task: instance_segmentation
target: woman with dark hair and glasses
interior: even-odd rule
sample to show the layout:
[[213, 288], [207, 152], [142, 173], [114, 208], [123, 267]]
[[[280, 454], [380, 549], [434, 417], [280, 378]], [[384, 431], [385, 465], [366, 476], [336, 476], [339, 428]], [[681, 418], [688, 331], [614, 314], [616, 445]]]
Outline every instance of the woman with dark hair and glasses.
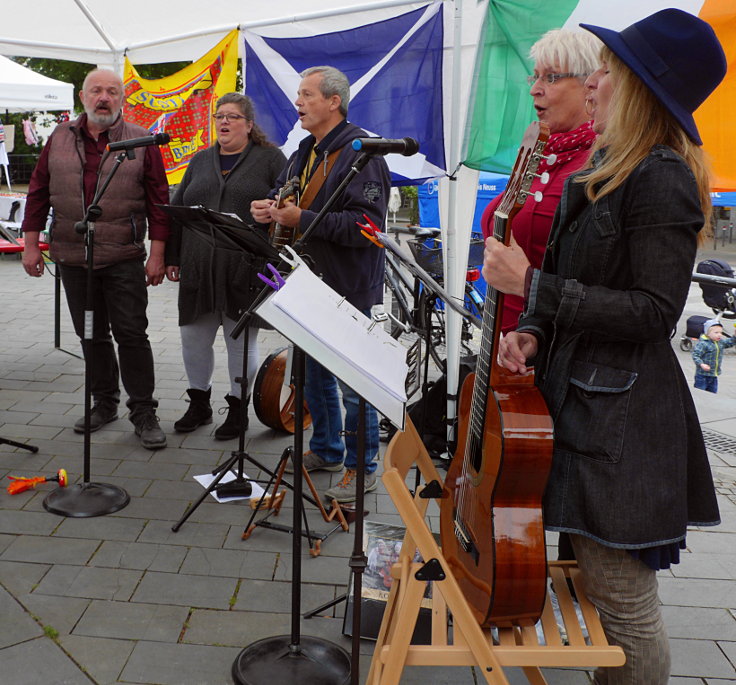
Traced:
[[[531, 192], [542, 191], [542, 201], [536, 202], [531, 199], [518, 211], [512, 226], [513, 237], [535, 267], [540, 267], [555, 211], [560, 200], [565, 179], [584, 165], [595, 137], [586, 108], [585, 78], [597, 68], [601, 43], [590, 33], [560, 29], [554, 29], [544, 34], [530, 49], [530, 57], [534, 62], [534, 72], [527, 78], [538, 119], [549, 127], [550, 136], [544, 151], [545, 157], [554, 154], [556, 159], [550, 164], [543, 160], [537, 173], [549, 175], [546, 184], [539, 178], [534, 180]], [[502, 316], [502, 329], [504, 333], [515, 329], [523, 304], [522, 298], [511, 295], [505, 298]], [[502, 199], [501, 195], [492, 201], [484, 211], [481, 224], [485, 239], [493, 234], [493, 216]]]
[[[227, 351], [230, 389], [225, 398], [228, 405], [226, 421], [215, 430], [215, 439], [230, 439], [238, 436], [242, 386], [234, 379], [242, 375], [244, 332], [235, 341], [230, 335], [240, 316], [251, 303], [261, 288], [247, 255], [204, 243], [194, 234], [172, 221], [172, 234], [166, 246], [166, 274], [171, 281], [179, 281], [179, 321], [184, 365], [188, 380], [189, 409], [174, 425], [176, 432], [189, 432], [212, 422], [211, 387], [215, 361], [213, 345], [218, 329], [222, 327]], [[172, 198], [172, 205], [201, 206], [220, 212], [235, 213], [246, 223], [254, 224], [250, 211], [250, 201], [263, 197], [273, 186], [286, 161], [283, 153], [269, 141], [256, 123], [252, 101], [245, 95], [232, 92], [218, 99], [214, 115], [217, 140], [214, 145], [195, 154]], [[258, 367], [257, 327], [248, 328], [248, 401]]]
[[709, 175], [693, 113], [725, 77], [727, 59], [710, 25], [694, 16], [674, 8], [658, 12], [619, 32], [583, 24], [604, 43], [600, 67], [586, 80], [594, 129], [599, 135], [587, 166], [567, 179], [541, 270], [533, 267], [518, 247], [487, 240], [483, 275], [494, 288], [523, 297], [525, 308], [516, 331], [507, 334], [500, 345], [500, 362], [513, 373], [525, 373], [531, 364], [554, 421], [555, 441], [552, 468], [544, 498], [546, 529], [569, 533], [587, 594], [597, 608], [609, 642], [624, 648], [625, 666], [595, 671], [595, 683], [611, 685], [665, 685], [670, 675], [670, 649], [659, 606], [656, 572], [678, 562], [688, 526], [713, 526], [720, 522], [712, 476], [693, 400], [670, 339], [687, 299], [696, 252], [711, 213]]

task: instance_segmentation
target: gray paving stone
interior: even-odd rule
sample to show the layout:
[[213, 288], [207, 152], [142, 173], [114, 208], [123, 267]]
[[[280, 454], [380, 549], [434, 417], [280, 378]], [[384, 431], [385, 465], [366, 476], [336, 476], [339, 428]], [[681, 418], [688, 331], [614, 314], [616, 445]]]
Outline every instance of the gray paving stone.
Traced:
[[57, 564], [47, 573], [34, 591], [41, 594], [98, 599], [113, 599], [121, 601], [126, 601], [130, 599], [142, 575], [139, 571], [120, 569], [93, 568], [80, 566], [64, 566]]
[[192, 548], [188, 552], [185, 560], [181, 568], [182, 573], [197, 575], [207, 575], [227, 577], [260, 579], [271, 580], [274, 575], [277, 563], [278, 555], [273, 553], [250, 551], [220, 550]]
[[0, 650], [9, 646], [17, 644], [43, 635], [43, 631], [36, 621], [32, 618], [22, 605], [9, 593], [4, 589], [0, 587]]
[[0, 532], [18, 535], [26, 534], [35, 535], [50, 535], [59, 524], [60, 520], [56, 516], [46, 513], [45, 514], [0, 510]]
[[165, 642], [176, 643], [187, 619], [190, 610], [184, 607], [138, 603], [95, 600], [91, 602], [75, 627], [73, 633], [84, 636]]
[[35, 593], [21, 595], [19, 599], [28, 611], [32, 615], [44, 626], [50, 626], [61, 635], [69, 634], [89, 604], [89, 600], [79, 598], [45, 595]]
[[0, 560], [0, 583], [16, 597], [31, 591], [45, 574], [51, 566], [43, 564], [23, 563]]
[[683, 676], [692, 676], [722, 678], [736, 677], [736, 672], [733, 665], [721, 650], [715, 641], [703, 640], [697, 640], [671, 639], [672, 665], [671, 669], [672, 675]]
[[261, 639], [276, 635], [290, 634], [290, 619], [288, 614], [277, 614], [266, 612], [194, 610], [189, 620], [188, 625], [183, 637], [183, 641], [188, 644], [215, 644], [242, 648]]
[[736, 642], [719, 642], [718, 645], [731, 665], [732, 671], [727, 677], [736, 679]]
[[137, 520], [124, 518], [116, 516], [102, 516], [86, 518], [65, 518], [54, 533], [55, 537], [116, 540], [127, 541], [135, 541], [146, 524]]
[[180, 606], [225, 609], [229, 608], [231, 599], [234, 595], [237, 585], [236, 579], [211, 576], [200, 576], [154, 572], [147, 572], [142, 579], [135, 591], [132, 601], [137, 602], [157, 604], [170, 604]]
[[129, 542], [105, 541], [90, 560], [89, 565], [112, 568], [119, 568], [168, 572], [177, 572], [180, 568], [187, 552], [186, 548], [177, 546]]
[[[2, 662], [2, 673], [8, 684], [17, 685], [39, 685], [39, 683], [52, 683], [56, 685], [90, 685], [91, 681], [62, 650], [50, 639], [42, 637], [0, 650], [0, 658]], [[33, 668], [29, 668], [29, 664], [33, 664]]]
[[60, 639], [61, 645], [76, 662], [81, 665], [95, 683], [110, 683], [116, 681], [124, 667], [135, 645], [134, 641], [126, 640], [97, 638], [74, 635], [67, 635]]
[[100, 543], [96, 540], [73, 540], [58, 538], [27, 535], [20, 535], [0, 556], [0, 560], [60, 564], [74, 564], [83, 563], [89, 559]]
[[709, 580], [690, 578], [686, 579], [659, 577], [659, 593], [662, 603], [669, 605], [694, 606], [715, 608], [736, 606], [736, 584], [722, 580]]
[[209, 524], [187, 521], [175, 532], [171, 530], [171, 521], [150, 521], [140, 536], [139, 541], [144, 542], [216, 548], [221, 548], [228, 533], [228, 526], [224, 524]]
[[121, 680], [136, 683], [155, 683], [159, 685], [232, 685], [231, 669], [232, 664], [241, 650], [237, 648], [183, 644], [171, 645], [163, 645], [159, 643], [139, 642], [135, 647], [121, 675]]
[[[241, 582], [236, 603], [232, 608], [236, 611], [266, 612], [277, 613], [290, 613], [292, 605], [292, 587], [291, 583], [248, 579]], [[301, 587], [301, 614], [318, 607], [332, 600], [343, 591], [344, 587], [335, 588], [335, 586], [304, 583]], [[329, 609], [328, 612], [334, 612], [334, 609]], [[308, 621], [303, 625], [308, 626]]]
[[663, 606], [662, 611], [670, 638], [683, 638], [713, 640], [736, 641], [736, 619], [725, 609], [713, 609], [690, 607], [677, 607]]

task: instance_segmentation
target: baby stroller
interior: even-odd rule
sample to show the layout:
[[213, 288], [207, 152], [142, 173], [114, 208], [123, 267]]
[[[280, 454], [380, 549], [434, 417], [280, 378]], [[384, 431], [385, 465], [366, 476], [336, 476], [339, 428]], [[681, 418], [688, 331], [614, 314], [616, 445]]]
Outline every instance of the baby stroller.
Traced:
[[[696, 268], [696, 273], [714, 278], [699, 280], [695, 275], [693, 279], [699, 283], [705, 304], [711, 308], [715, 314], [717, 319], [736, 319], [736, 292], [733, 268], [726, 262], [716, 258], [700, 261]], [[680, 350], [691, 351], [694, 343], [703, 332], [703, 325], [708, 319], [713, 317], [695, 315], [688, 318], [686, 322], [686, 331], [679, 341]], [[725, 283], [719, 283], [713, 279], [724, 279]]]

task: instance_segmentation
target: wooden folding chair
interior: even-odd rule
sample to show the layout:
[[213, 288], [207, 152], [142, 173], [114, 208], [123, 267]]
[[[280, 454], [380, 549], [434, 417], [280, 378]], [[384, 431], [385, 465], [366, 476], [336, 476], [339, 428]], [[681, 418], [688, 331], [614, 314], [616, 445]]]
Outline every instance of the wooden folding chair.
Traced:
[[[393, 581], [368, 676], [368, 685], [398, 685], [404, 666], [477, 666], [488, 685], [509, 685], [502, 667], [518, 666], [522, 668], [531, 685], [546, 685], [540, 667], [578, 667], [621, 666], [626, 659], [620, 647], [608, 645], [597, 612], [584, 594], [576, 562], [550, 562], [549, 572], [552, 588], [557, 597], [564, 628], [559, 625], [548, 594], [541, 620], [543, 638], [540, 642], [535, 627], [518, 627], [482, 629], [477, 622], [447, 562], [428, 525], [426, 515], [429, 502], [440, 496], [442, 479], [433, 464], [413, 424], [408, 419], [406, 431], [395, 435], [388, 447], [384, 460], [383, 482], [406, 526], [406, 532], [399, 559], [392, 569]], [[410, 642], [428, 580], [432, 580], [432, 612], [431, 645], [411, 645]], [[415, 464], [426, 483], [412, 496], [406, 484], [407, 473]], [[573, 583], [583, 619], [582, 625], [568, 586], [568, 578]], [[416, 548], [420, 553], [424, 563], [412, 562]], [[452, 618], [451, 630], [448, 621], [448, 611]]]

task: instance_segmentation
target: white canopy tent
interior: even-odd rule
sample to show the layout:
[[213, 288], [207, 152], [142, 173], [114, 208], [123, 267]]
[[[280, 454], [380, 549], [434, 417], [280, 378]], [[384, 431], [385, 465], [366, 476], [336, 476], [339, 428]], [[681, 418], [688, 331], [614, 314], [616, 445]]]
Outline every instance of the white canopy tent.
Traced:
[[71, 110], [73, 106], [73, 85], [49, 78], [0, 55], [0, 111], [21, 112], [61, 110]]

